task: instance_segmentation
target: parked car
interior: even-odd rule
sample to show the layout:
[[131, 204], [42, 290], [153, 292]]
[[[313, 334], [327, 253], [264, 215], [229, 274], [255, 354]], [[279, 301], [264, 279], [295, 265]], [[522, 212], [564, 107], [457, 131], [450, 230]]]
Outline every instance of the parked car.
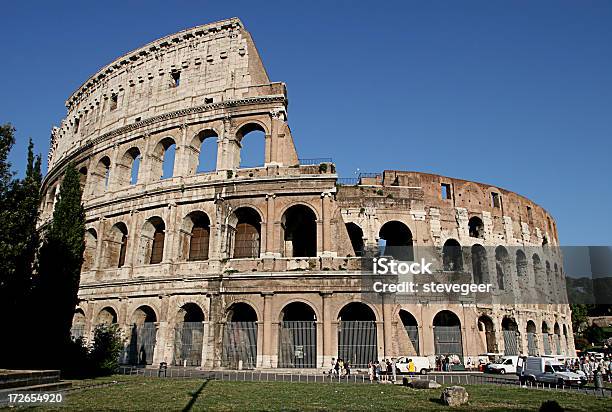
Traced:
[[435, 365], [433, 365], [428, 357], [416, 356], [409, 356], [405, 357], [400, 357], [396, 362], [396, 372], [399, 374], [408, 373], [408, 362], [411, 358], [415, 366], [415, 373], [420, 373], [418, 374], [424, 375], [433, 369]]
[[561, 385], [582, 385], [587, 382], [584, 376], [571, 371], [566, 368], [564, 364], [549, 357], [526, 357], [519, 360], [518, 370], [519, 378], [522, 383], [527, 382], [537, 382]]
[[493, 373], [497, 373], [504, 374], [508, 373], [515, 374], [517, 371], [517, 365], [519, 356], [504, 356], [497, 362], [488, 364], [487, 367], [486, 372]]

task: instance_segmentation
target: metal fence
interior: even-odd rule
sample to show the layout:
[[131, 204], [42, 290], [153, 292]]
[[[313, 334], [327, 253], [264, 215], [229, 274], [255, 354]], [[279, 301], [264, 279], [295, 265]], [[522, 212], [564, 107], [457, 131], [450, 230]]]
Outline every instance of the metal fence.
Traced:
[[304, 165], [317, 165], [323, 163], [332, 163], [333, 159], [329, 157], [325, 158], [299, 158], [298, 160], [299, 164]]
[[527, 333], [528, 349], [528, 355], [531, 356], [537, 356], [538, 352], [537, 347], [537, 334], [535, 333]]
[[462, 356], [463, 353], [462, 348], [461, 326], [434, 326], [435, 355], [456, 354]]
[[201, 364], [203, 344], [204, 326], [202, 322], [180, 322], [175, 327], [174, 352], [174, 365], [196, 366], [200, 366]]
[[316, 324], [312, 321], [283, 321], [279, 333], [279, 351], [278, 368], [315, 368], [317, 359], [316, 354]]
[[559, 355], [563, 354], [562, 353], [562, 350], [560, 340], [560, 336], [555, 334], [554, 337], [554, 342], [556, 350], [556, 354]]
[[248, 369], [252, 369], [256, 367], [257, 359], [257, 332], [258, 330], [256, 322], [229, 322], [224, 325], [222, 356], [222, 366], [238, 369], [239, 367]]
[[505, 347], [504, 354], [510, 356], [515, 355], [519, 355], [518, 341], [519, 337], [518, 332], [511, 330], [503, 330], [504, 343]]
[[85, 328], [85, 324], [73, 324], [70, 331], [72, 339], [79, 339], [84, 337]]
[[543, 343], [544, 351], [545, 355], [551, 355], [552, 353], [551, 347], [550, 336], [547, 334], [543, 334]]
[[404, 327], [415, 351], [416, 356], [420, 353], [419, 350], [419, 339], [418, 326], [411, 326], [405, 325]]
[[128, 363], [135, 365], [152, 364], [156, 340], [156, 333], [157, 331], [155, 323], [151, 322], [146, 322], [141, 325], [133, 325], [128, 350]]
[[338, 327], [338, 359], [348, 360], [353, 368], [367, 368], [368, 362], [377, 360], [378, 356], [377, 351], [377, 331], [375, 322], [371, 321], [340, 321]]

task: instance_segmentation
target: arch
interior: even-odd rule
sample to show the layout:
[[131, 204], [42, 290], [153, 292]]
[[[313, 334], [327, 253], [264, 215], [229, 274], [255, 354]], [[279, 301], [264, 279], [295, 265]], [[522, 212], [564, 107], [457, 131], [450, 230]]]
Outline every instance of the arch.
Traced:
[[435, 355], [455, 355], [459, 357], [459, 361], [462, 362], [463, 356], [461, 324], [459, 317], [453, 312], [449, 310], [441, 310], [434, 316], [432, 324], [433, 324], [435, 351]]
[[257, 365], [257, 337], [258, 327], [257, 323], [258, 317], [256, 311], [250, 304], [243, 302], [235, 302], [227, 308], [226, 315], [227, 321], [224, 326], [223, 337], [222, 360], [222, 366], [237, 368], [241, 366], [244, 368], [251, 369]]
[[96, 230], [94, 228], [90, 228], [85, 231], [85, 247], [83, 257], [82, 271], [87, 271], [93, 268], [95, 264], [97, 247], [98, 238]]
[[489, 276], [487, 256], [486, 249], [482, 245], [476, 244], [471, 247], [472, 267], [472, 271], [474, 283], [479, 284], [489, 283]]
[[138, 147], [134, 146], [125, 151], [125, 152], [116, 166], [116, 175], [117, 183], [121, 186], [136, 185], [138, 181], [140, 166], [142, 158], [140, 150]]
[[96, 325], [104, 324], [105, 325], [112, 324], [116, 324], [118, 321], [117, 312], [114, 308], [110, 306], [106, 306], [98, 312], [96, 319]]
[[[536, 252], [532, 256], [532, 261], [534, 276], [534, 281], [535, 285], [540, 286], [541, 286], [543, 279], [543, 269], [540, 257]], [[540, 290], [537, 291], [540, 292]]]
[[159, 141], [155, 147], [151, 157], [151, 174], [153, 178], [164, 179], [173, 177], [174, 173], [174, 169], [176, 149], [176, 141], [171, 137], [165, 137]]
[[201, 366], [204, 340], [204, 313], [200, 306], [194, 303], [189, 302], [182, 305], [177, 314], [177, 321], [174, 327], [174, 364], [184, 366]]
[[548, 355], [552, 354], [551, 342], [550, 341], [550, 335], [549, 337], [550, 331], [548, 325], [546, 321], [542, 321], [541, 329], [542, 333], [543, 344], [544, 350], [544, 355]]
[[49, 213], [53, 213], [54, 209], [57, 199], [58, 191], [57, 189], [59, 184], [55, 184], [55, 185], [51, 187], [48, 191], [46, 195], [46, 201], [45, 208]]
[[156, 312], [151, 306], [145, 305], [140, 305], [133, 313], [131, 318], [132, 322], [132, 327], [129, 348], [129, 360], [131, 364], [148, 365], [152, 364], [156, 343], [157, 328], [156, 323], [158, 318]]
[[356, 223], [350, 222], [345, 225], [354, 252], [354, 256], [363, 256], [364, 248], [363, 232], [361, 228]]
[[279, 331], [278, 350], [279, 355], [278, 368], [315, 368], [317, 365], [317, 355], [316, 313], [311, 305], [300, 301], [296, 301], [286, 304], [281, 311], [281, 319]]
[[399, 221], [387, 221], [381, 228], [379, 232], [379, 240], [380, 238], [379, 247], [382, 255], [390, 256], [397, 260], [410, 261], [414, 260], [413, 245], [413, 238], [411, 230], [403, 223]]
[[311, 207], [301, 204], [290, 206], [283, 214], [281, 220], [282, 237], [284, 241], [283, 248], [283, 256], [288, 257], [315, 257], [317, 254], [317, 227], [316, 216]]
[[143, 226], [141, 236], [141, 253], [144, 253], [144, 256], [140, 256], [140, 263], [156, 264], [161, 263], [164, 258], [165, 229], [165, 224], [162, 218], [158, 216], [154, 216], [148, 219], [147, 219]]
[[338, 358], [350, 362], [352, 367], [366, 367], [368, 363], [378, 358], [378, 344], [377, 339], [376, 316], [373, 310], [366, 304], [362, 302], [350, 302], [340, 309], [338, 316]]
[[79, 179], [81, 190], [84, 194], [87, 181], [88, 171], [87, 166], [83, 166], [79, 168]]
[[510, 273], [510, 260], [508, 252], [506, 248], [502, 246], [498, 246], [495, 250], [496, 265], [497, 283], [499, 290], [505, 290], [507, 285], [506, 286], [507, 278]]
[[527, 258], [524, 252], [520, 249], [519, 248], [516, 252], [516, 269], [517, 275], [519, 279], [523, 278], [527, 278], [526, 277], [528, 273], [528, 267]]
[[85, 332], [86, 320], [85, 314], [83, 310], [79, 308], [77, 308], [74, 313], [71, 328], [71, 339], [79, 339], [83, 338]]
[[411, 349], [405, 354], [418, 356], [420, 354], [419, 341], [419, 331], [417, 319], [406, 309], [400, 309], [398, 313], [403, 326], [407, 336], [402, 335], [401, 338], [407, 338], [407, 342], [410, 342]]
[[92, 174], [92, 184], [91, 186], [92, 190], [92, 194], [96, 195], [107, 190], [108, 190], [110, 182], [110, 168], [111, 162], [109, 156], [104, 156], [100, 158]]
[[252, 121], [243, 125], [237, 130], [236, 135], [237, 140], [240, 146], [239, 159], [239, 168], [258, 167], [264, 166], [265, 161], [265, 137], [267, 134], [263, 125], [257, 122]]
[[126, 257], [128, 242], [128, 229], [124, 222], [118, 222], [111, 227], [105, 242], [106, 250], [106, 262], [105, 267], [108, 268], [124, 266]]
[[241, 207], [235, 210], [229, 221], [229, 231], [231, 258], [258, 258], [260, 254], [261, 242], [261, 216], [254, 208], [248, 207]]
[[463, 271], [463, 263], [462, 250], [461, 246], [457, 240], [453, 239], [447, 239], [444, 244], [442, 249], [443, 267], [443, 271]]
[[531, 320], [528, 320], [526, 326], [527, 339], [528, 347], [528, 356], [537, 356], [538, 352], [537, 330], [535, 322]]
[[193, 211], [186, 216], [183, 222], [183, 226], [181, 234], [181, 240], [183, 247], [182, 254], [186, 260], [192, 261], [207, 260], [209, 256], [210, 230], [210, 220], [207, 214], [201, 211]]
[[469, 219], [468, 224], [469, 237], [480, 238], [484, 238], [484, 224], [482, 220], [478, 216], [474, 216]]
[[217, 169], [218, 134], [214, 129], [204, 129], [195, 135], [192, 141], [191, 146], [197, 156], [197, 165], [195, 169], [195, 173], [203, 173], [213, 171]]
[[497, 345], [494, 327], [494, 323], [490, 317], [486, 315], [481, 315], [478, 319], [478, 330], [482, 340], [483, 345], [486, 349], [486, 353], [497, 353]]
[[507, 356], [514, 356], [519, 355], [519, 332], [518, 325], [514, 319], [510, 317], [505, 316], [502, 321], [502, 331], [504, 339], [504, 354]]

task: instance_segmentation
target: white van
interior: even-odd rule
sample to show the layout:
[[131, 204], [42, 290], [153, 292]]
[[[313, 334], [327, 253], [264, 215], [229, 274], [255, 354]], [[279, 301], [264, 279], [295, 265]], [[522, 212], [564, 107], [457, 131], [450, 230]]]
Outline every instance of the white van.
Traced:
[[503, 356], [498, 362], [487, 364], [487, 372], [504, 374], [508, 373], [515, 374], [517, 371], [517, 365], [519, 357], [518, 355], [516, 356]]
[[409, 356], [405, 357], [401, 357], [396, 360], [396, 372], [399, 374], [408, 373], [408, 362], [411, 358], [415, 366], [415, 373], [420, 373], [418, 374], [424, 375], [433, 369], [429, 358], [420, 356]]
[[551, 358], [543, 357], [527, 357], [521, 359], [519, 379], [523, 382], [537, 382], [568, 386], [577, 384], [582, 385], [586, 383], [585, 377], [579, 374], [569, 371], [564, 364]]

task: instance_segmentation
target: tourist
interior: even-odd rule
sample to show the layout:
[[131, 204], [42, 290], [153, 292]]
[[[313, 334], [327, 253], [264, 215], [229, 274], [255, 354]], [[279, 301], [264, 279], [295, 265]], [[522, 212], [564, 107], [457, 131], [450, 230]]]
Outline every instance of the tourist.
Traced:
[[414, 363], [412, 359], [409, 359], [408, 362], [408, 372], [409, 376], [413, 376], [415, 374], [416, 370], [415, 364]]
[[368, 372], [370, 381], [371, 383], [374, 379], [374, 366], [372, 361], [369, 361], [368, 366]]
[[350, 362], [347, 360], [344, 364], [345, 371], [345, 375], [348, 377], [350, 374]]
[[344, 361], [341, 359], [339, 359], [338, 362], [338, 371], [339, 375], [344, 375]]
[[332, 358], [331, 361], [331, 367], [329, 371], [329, 373], [330, 375], [335, 373], [335, 368], [336, 362], [335, 358]]

